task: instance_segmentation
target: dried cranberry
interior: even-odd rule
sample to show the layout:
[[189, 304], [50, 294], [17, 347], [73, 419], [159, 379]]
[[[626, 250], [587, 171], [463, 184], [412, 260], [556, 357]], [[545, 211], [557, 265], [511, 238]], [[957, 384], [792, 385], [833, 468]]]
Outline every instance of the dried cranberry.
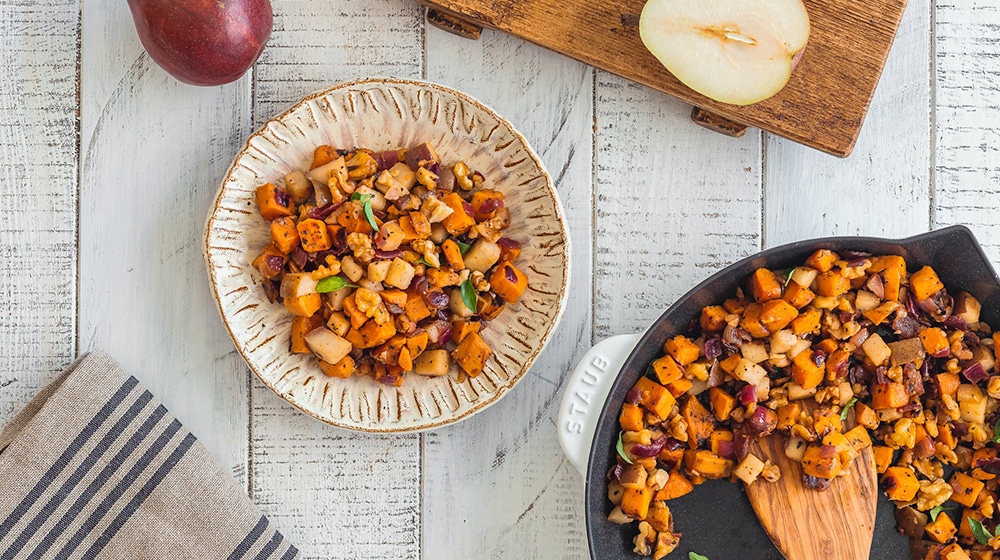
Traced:
[[719, 337], [714, 337], [706, 339], [704, 346], [705, 357], [710, 360], [714, 360], [720, 357], [723, 351], [722, 342]]
[[274, 198], [278, 205], [287, 208], [290, 206], [290, 197], [289, 193], [284, 190], [280, 188], [274, 188]]
[[323, 220], [343, 204], [343, 202], [334, 204], [328, 204], [320, 208], [310, 208], [307, 214], [307, 218]]
[[411, 199], [411, 194], [405, 194], [400, 197], [393, 203], [396, 208], [401, 211], [406, 209]]
[[502, 199], [496, 198], [489, 198], [483, 202], [480, 206], [479, 211], [480, 214], [489, 214], [493, 212], [504, 205]]
[[449, 302], [449, 296], [442, 291], [436, 290], [428, 291], [424, 296], [428, 304], [435, 309], [442, 309], [448, 306]]
[[468, 216], [473, 217], [475, 216], [474, 211], [470, 203], [466, 201], [463, 200], [462, 205], [465, 212]]
[[805, 474], [804, 473], [802, 479], [803, 485], [807, 488], [814, 489], [820, 491], [828, 490], [831, 484], [831, 479], [820, 478]]
[[638, 388], [633, 387], [633, 388], [629, 390], [626, 396], [625, 400], [630, 404], [636, 405], [640, 402], [642, 397], [641, 392]]
[[521, 247], [521, 244], [516, 240], [505, 237], [501, 237], [497, 242], [500, 247], [510, 249], [516, 249]]

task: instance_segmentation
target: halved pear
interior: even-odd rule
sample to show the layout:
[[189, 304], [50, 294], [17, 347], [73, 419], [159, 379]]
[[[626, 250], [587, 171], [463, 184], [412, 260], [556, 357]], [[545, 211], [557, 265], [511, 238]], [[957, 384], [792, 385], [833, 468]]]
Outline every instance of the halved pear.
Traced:
[[641, 14], [639, 28], [642, 41], [652, 54], [685, 85], [708, 97], [728, 104], [749, 105], [771, 97], [786, 85], [799, 55], [806, 46], [810, 29], [808, 14], [801, 0], [648, 0]]

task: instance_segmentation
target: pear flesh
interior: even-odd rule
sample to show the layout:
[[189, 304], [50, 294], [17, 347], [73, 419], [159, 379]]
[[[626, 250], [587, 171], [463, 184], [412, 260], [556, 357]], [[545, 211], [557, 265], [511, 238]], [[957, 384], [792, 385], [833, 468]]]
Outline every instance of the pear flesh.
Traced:
[[647, 49], [678, 79], [693, 90], [720, 102], [737, 105], [748, 105], [771, 97], [785, 86], [808, 40], [810, 28], [808, 14], [801, 0], [648, 0], [642, 12], [639, 25], [640, 36]]

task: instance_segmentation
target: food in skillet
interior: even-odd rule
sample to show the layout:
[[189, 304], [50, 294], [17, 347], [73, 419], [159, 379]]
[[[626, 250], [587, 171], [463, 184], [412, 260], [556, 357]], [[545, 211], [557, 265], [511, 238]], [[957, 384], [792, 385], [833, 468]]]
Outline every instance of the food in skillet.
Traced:
[[[609, 473], [608, 497], [615, 506], [608, 519], [618, 523], [639, 522], [634, 551], [660, 559], [675, 549], [679, 542], [668, 503], [708, 479], [740, 480], [748, 484], [765, 484], [782, 476], [801, 476], [806, 486], [823, 492], [837, 476], [846, 475], [853, 460], [871, 446], [884, 493], [896, 504], [899, 529], [910, 537], [911, 555], [919, 560], [992, 560], [1000, 545], [997, 504], [1000, 439], [1000, 375], [995, 368], [994, 346], [1000, 339], [980, 318], [980, 303], [968, 292], [949, 293], [931, 266], [909, 272], [903, 257], [819, 250], [792, 271], [756, 270], [731, 299], [703, 308], [693, 330], [665, 341], [663, 353], [628, 393], [619, 418], [621, 432], [617, 464]], [[750, 440], [767, 437], [784, 437], [786, 455], [801, 465], [799, 472], [783, 472], [750, 452]]]
[[364, 149], [337, 150], [330, 146], [317, 147], [310, 170], [289, 172], [282, 188], [270, 183], [257, 187], [256, 199], [262, 217], [270, 222], [271, 240], [252, 264], [264, 278], [263, 288], [270, 301], [281, 301], [292, 315], [291, 352], [314, 353], [325, 375], [344, 378], [354, 375], [368, 375], [382, 383], [400, 386], [405, 371], [436, 377], [447, 374], [454, 359], [462, 376], [478, 376], [492, 352], [480, 334], [482, 328], [524, 293], [529, 279], [513, 264], [520, 252], [520, 243], [503, 235], [512, 222], [501, 192], [484, 187], [484, 177], [463, 162], [445, 166], [431, 145], [426, 143], [407, 149], [376, 152]]

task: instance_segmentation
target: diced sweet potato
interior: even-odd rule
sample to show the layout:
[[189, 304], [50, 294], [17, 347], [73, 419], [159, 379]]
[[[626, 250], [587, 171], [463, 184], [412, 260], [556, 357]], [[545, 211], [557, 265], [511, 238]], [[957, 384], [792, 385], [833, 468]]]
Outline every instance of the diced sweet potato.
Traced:
[[694, 488], [694, 484], [679, 470], [673, 470], [670, 474], [669, 478], [665, 485], [655, 493], [655, 500], [669, 500], [677, 498], [690, 493]]
[[842, 423], [838, 409], [827, 406], [823, 406], [812, 411], [813, 425], [813, 430], [818, 436], [823, 436], [831, 432], [840, 432], [842, 428]]
[[938, 391], [943, 395], [949, 395], [953, 397], [956, 397], [958, 389], [961, 384], [961, 379], [958, 373], [943, 372], [934, 376], [934, 380], [937, 386]]
[[739, 353], [734, 353], [727, 358], [719, 362], [720, 367], [725, 371], [731, 375], [735, 372], [736, 368], [743, 359]]
[[712, 387], [709, 391], [709, 400], [714, 415], [720, 421], [727, 421], [736, 405], [736, 399], [725, 391], [717, 387]]
[[880, 474], [885, 472], [889, 467], [891, 465], [894, 453], [894, 449], [884, 446], [873, 446], [872, 450], [876, 468], [876, 472]]
[[718, 306], [707, 306], [702, 309], [699, 322], [703, 331], [710, 332], [717, 332], [723, 330], [726, 325], [725, 318], [728, 313], [725, 308]]
[[683, 377], [684, 371], [674, 358], [669, 355], [665, 355], [654, 361], [651, 365], [659, 383], [663, 385], [667, 385]]
[[380, 325], [375, 321], [367, 321], [361, 328], [352, 328], [345, 337], [354, 346], [362, 349], [369, 348], [373, 348], [387, 342], [390, 338], [396, 334], [396, 329], [392, 320]]
[[463, 270], [465, 266], [462, 254], [460, 249], [456, 242], [450, 239], [447, 239], [442, 243], [441, 248], [444, 255], [449, 264], [456, 270]]
[[405, 233], [397, 220], [391, 220], [381, 224], [377, 238], [380, 250], [385, 251], [394, 251], [407, 241], [407, 237]]
[[306, 219], [298, 222], [297, 227], [298, 232], [302, 249], [308, 252], [315, 252], [328, 250], [332, 245], [332, 240], [326, 225], [322, 220], [314, 219]]
[[272, 221], [270, 225], [270, 231], [271, 237], [275, 245], [281, 253], [287, 254], [299, 246], [300, 238], [297, 229], [295, 220], [291, 217], [283, 216]]
[[860, 425], [868, 429], [873, 430], [877, 428], [879, 424], [879, 419], [877, 413], [869, 406], [861, 402], [857, 402], [854, 406], [855, 422]]
[[813, 307], [809, 307], [801, 313], [792, 321], [791, 326], [793, 332], [798, 336], [809, 333], [818, 332], [820, 327], [821, 311]]
[[700, 354], [700, 349], [693, 341], [682, 335], [678, 335], [665, 342], [663, 347], [665, 352], [674, 358], [681, 366], [685, 366], [697, 360]]
[[455, 361], [470, 377], [476, 377], [484, 370], [487, 360], [492, 353], [492, 350], [486, 343], [478, 333], [469, 333], [450, 354]]
[[710, 479], [717, 479], [728, 478], [732, 473], [734, 464], [732, 460], [722, 458], [708, 450], [699, 449], [690, 454], [691, 460], [687, 461], [688, 455], [685, 456], [685, 466], [688, 472], [700, 476]]
[[623, 513], [634, 519], [642, 520], [646, 518], [654, 493], [652, 489], [648, 487], [644, 487], [640, 489], [625, 489], [620, 506]]
[[429, 338], [428, 332], [424, 331], [407, 338], [406, 344], [412, 359], [415, 359], [423, 353], [427, 347]]
[[939, 513], [934, 521], [929, 523], [925, 526], [925, 530], [928, 537], [937, 542], [943, 544], [949, 541], [957, 532], [957, 528], [949, 515], [943, 513]]
[[929, 354], [936, 357], [947, 357], [950, 353], [950, 344], [943, 330], [937, 327], [929, 327], [919, 331], [919, 339], [925, 351]]
[[487, 189], [482, 189], [474, 192], [470, 202], [473, 209], [474, 217], [477, 222], [485, 221], [493, 217], [497, 209], [503, 207], [503, 194], [499, 191]]
[[528, 278], [511, 263], [499, 263], [495, 268], [489, 280], [491, 289], [505, 301], [510, 304], [514, 303], [519, 299], [526, 289], [528, 284]]
[[667, 385], [668, 391], [676, 398], [681, 396], [693, 387], [693, 382], [686, 378], [680, 378]]
[[619, 418], [619, 422], [622, 429], [626, 431], [638, 431], [642, 430], [644, 426], [643, 421], [643, 412], [640, 406], [628, 403], [624, 403]]
[[985, 486], [983, 482], [975, 479], [968, 475], [960, 471], [955, 471], [948, 482], [952, 486], [953, 492], [950, 499], [955, 502], [967, 507], [973, 507]]
[[849, 291], [851, 287], [849, 279], [842, 274], [839, 269], [824, 272], [817, 276], [815, 283], [815, 289], [817, 294], [821, 296], [832, 297], [843, 295]]
[[418, 322], [426, 318], [431, 316], [432, 313], [423, 297], [415, 293], [408, 292], [408, 298], [404, 310], [405, 314], [414, 322]]
[[810, 303], [815, 299], [815, 293], [811, 291], [808, 287], [802, 286], [795, 282], [790, 282], [785, 289], [782, 299], [797, 309], [801, 309]]
[[781, 406], [776, 410], [777, 418], [776, 429], [786, 429], [797, 423], [802, 410], [800, 404], [792, 402]]
[[456, 343], [460, 343], [470, 334], [479, 332], [481, 328], [481, 323], [477, 321], [456, 321], [452, 323], [453, 331], [452, 338]]
[[781, 297], [782, 284], [774, 273], [768, 269], [764, 268], [759, 268], [751, 276], [749, 282], [751, 295], [757, 303], [761, 303]]
[[820, 249], [807, 258], [805, 262], [805, 265], [813, 268], [822, 273], [826, 272], [832, 269], [834, 263], [839, 260], [839, 256], [831, 251], [826, 249]]
[[465, 206], [466, 203], [459, 194], [452, 192], [444, 196], [441, 201], [453, 210], [442, 222], [448, 233], [455, 236], [464, 234], [476, 224], [474, 217], [467, 212]]
[[858, 453], [872, 446], [872, 441], [865, 427], [859, 425], [844, 433], [845, 438], [847, 439], [854, 451]]
[[939, 278], [934, 269], [929, 266], [925, 266], [910, 276], [909, 281], [910, 289], [917, 300], [924, 300], [941, 290], [944, 289], [944, 285]]
[[919, 483], [912, 468], [908, 467], [895, 466], [887, 468], [882, 478], [882, 484], [889, 499], [898, 502], [907, 502], [913, 499], [916, 495], [919, 488]]
[[764, 303], [759, 318], [764, 327], [771, 332], [775, 332], [783, 329], [797, 317], [799, 313], [796, 308], [787, 302], [781, 299], [776, 299]]
[[753, 303], [747, 305], [740, 323], [740, 327], [749, 332], [755, 338], [762, 338], [767, 336], [771, 333], [763, 324], [760, 319], [760, 316], [763, 308], [761, 304]]
[[694, 395], [689, 395], [685, 400], [679, 411], [687, 424], [688, 444], [691, 449], [699, 447], [711, 434], [715, 428], [715, 424], [713, 416], [698, 400]]
[[654, 501], [648, 512], [645, 520], [656, 532], [669, 532], [673, 526], [673, 520], [671, 511], [665, 504], [658, 504]]
[[331, 146], [327, 145], [320, 145], [314, 151], [314, 157], [309, 169], [311, 170], [331, 162], [339, 157], [337, 150]]
[[792, 361], [792, 377], [795, 382], [804, 389], [808, 390], [816, 387], [822, 382], [824, 375], [824, 366], [816, 364], [815, 354], [810, 348], [796, 355]]
[[349, 355], [344, 357], [334, 365], [321, 359], [319, 362], [320, 367], [324, 374], [330, 377], [347, 378], [351, 376], [355, 367], [355, 360]]
[[359, 309], [356, 303], [356, 295], [353, 293], [344, 298], [342, 303], [344, 312], [346, 313], [351, 322], [351, 327], [354, 329], [360, 329], [368, 320], [367, 315]]
[[304, 317], [309, 317], [316, 313], [322, 306], [322, 296], [318, 293], [313, 293], [301, 296], [292, 296], [283, 298], [283, 303], [287, 310], [294, 315]]
[[302, 353], [307, 354], [311, 352], [305, 341], [305, 335], [317, 328], [323, 325], [323, 316], [315, 313], [309, 317], [301, 316], [297, 316], [292, 319], [290, 352], [295, 353]]
[[641, 377], [634, 386], [640, 391], [641, 398], [640, 403], [642, 406], [659, 418], [666, 419], [675, 403], [675, 399], [671, 393], [665, 387], [646, 377]]
[[294, 204], [291, 200], [290, 196], [287, 192], [271, 183], [267, 183], [258, 187], [255, 192], [256, 201], [262, 217], [269, 222], [275, 219], [285, 216], [293, 216], [295, 212]]
[[960, 546], [956, 543], [952, 543], [952, 544], [945, 546], [941, 551], [937, 553], [939, 558], [943, 560], [971, 560], [971, 558], [967, 552]]
[[888, 383], [876, 384], [872, 392], [872, 407], [876, 410], [896, 409], [906, 405], [909, 400], [909, 396], [906, 391], [904, 383], [889, 382]]

